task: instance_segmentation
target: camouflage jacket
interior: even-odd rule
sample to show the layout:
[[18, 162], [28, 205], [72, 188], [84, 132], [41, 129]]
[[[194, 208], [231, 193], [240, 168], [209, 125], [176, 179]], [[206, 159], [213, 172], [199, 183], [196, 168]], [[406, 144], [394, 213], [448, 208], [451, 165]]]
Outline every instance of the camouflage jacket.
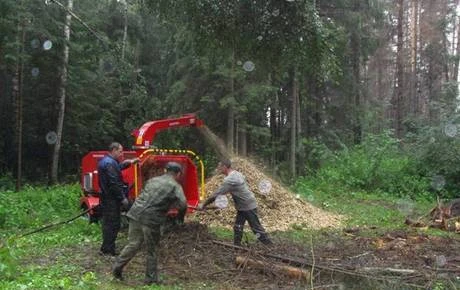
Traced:
[[166, 173], [166, 174], [149, 179], [146, 183], [140, 194], [127, 214], [128, 217], [139, 222], [144, 225], [149, 226], [153, 226], [161, 224], [165, 222], [167, 217], [167, 212], [172, 208], [176, 208], [180, 211], [186, 209], [187, 205], [185, 196], [181, 186], [171, 175]]

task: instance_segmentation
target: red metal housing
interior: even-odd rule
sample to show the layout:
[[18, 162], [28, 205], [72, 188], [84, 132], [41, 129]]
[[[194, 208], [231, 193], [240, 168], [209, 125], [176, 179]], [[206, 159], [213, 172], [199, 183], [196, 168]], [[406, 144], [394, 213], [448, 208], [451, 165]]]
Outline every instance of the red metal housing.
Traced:
[[[172, 161], [180, 163], [183, 167], [184, 171], [180, 181], [184, 191], [189, 209], [189, 214], [198, 204], [200, 199], [199, 188], [199, 174], [197, 166], [191, 157], [184, 152], [190, 152], [192, 151], [179, 150], [151, 151], [150, 146], [156, 133], [159, 131], [170, 128], [189, 126], [200, 126], [204, 123], [194, 115], [190, 114], [181, 117], [148, 122], [143, 125], [132, 134], [136, 139], [133, 147], [134, 151], [123, 151], [123, 159], [129, 159], [137, 157], [141, 157], [141, 162], [135, 165], [130, 166], [122, 171], [123, 178], [128, 187], [128, 198], [132, 201], [138, 196], [142, 187], [142, 172], [140, 172], [141, 164], [146, 157], [151, 156], [163, 167], [167, 162]], [[100, 191], [97, 168], [98, 162], [109, 152], [105, 151], [93, 151], [88, 153], [82, 158], [81, 171], [81, 186], [84, 194], [79, 201], [83, 209], [92, 209], [89, 213], [90, 221], [96, 221], [98, 216], [96, 208], [99, 203], [99, 197]], [[168, 213], [173, 216], [178, 211], [172, 210]], [[200, 174], [203, 174], [204, 168]]]

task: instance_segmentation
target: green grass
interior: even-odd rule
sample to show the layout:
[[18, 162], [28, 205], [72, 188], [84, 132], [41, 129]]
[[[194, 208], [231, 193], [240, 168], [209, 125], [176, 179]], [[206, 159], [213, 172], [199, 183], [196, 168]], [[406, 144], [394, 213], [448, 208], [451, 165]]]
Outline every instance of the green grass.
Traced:
[[[367, 229], [371, 229], [373, 234], [390, 230], [407, 229], [405, 222], [406, 218], [410, 218], [414, 220], [421, 218], [426, 220], [429, 218], [428, 214], [432, 208], [436, 206], [435, 202], [424, 199], [416, 200], [409, 198], [402, 198], [383, 193], [355, 192], [349, 192], [337, 193], [337, 191], [326, 192], [309, 188], [306, 186], [299, 186], [295, 191], [313, 205], [328, 211], [340, 214], [346, 216], [345, 227], [358, 227], [365, 231]], [[433, 228], [414, 229], [419, 230], [431, 235], [450, 236], [456, 236], [457, 234]], [[294, 235], [299, 235], [298, 231], [294, 231]]]
[[[183, 289], [185, 285], [169, 286], [131, 286], [112, 280], [110, 271], [106, 271], [108, 262], [94, 257], [101, 240], [101, 230], [99, 224], [89, 224], [85, 218], [79, 218], [71, 222], [55, 226], [45, 230], [28, 235], [21, 236], [47, 225], [55, 224], [75, 216], [80, 212], [79, 203], [80, 190], [78, 185], [70, 185], [48, 188], [40, 187], [36, 188], [26, 187], [22, 192], [0, 192], [0, 267], [0, 289], [108, 289]], [[126, 239], [126, 233], [120, 233], [120, 239]], [[207, 288], [201, 284], [193, 288], [202, 289]], [[88, 260], [89, 265], [81, 266]], [[141, 274], [139, 281], [143, 278]]]
[[[0, 289], [108, 289], [181, 289], [168, 287], [142, 286], [132, 287], [113, 281], [109, 272], [100, 270], [107, 268], [106, 262], [92, 256], [100, 243], [100, 229], [98, 225], [90, 225], [84, 220], [78, 220], [73, 223], [54, 228], [25, 237], [10, 237], [0, 249], [0, 271], [5, 278], [0, 281]], [[94, 264], [94, 271], [82, 266], [84, 260], [88, 260], [90, 264]]]
[[214, 234], [217, 238], [225, 240], [232, 240], [233, 238], [233, 231], [230, 230], [225, 228], [216, 227], [212, 227], [211, 229], [210, 227], [210, 233]]

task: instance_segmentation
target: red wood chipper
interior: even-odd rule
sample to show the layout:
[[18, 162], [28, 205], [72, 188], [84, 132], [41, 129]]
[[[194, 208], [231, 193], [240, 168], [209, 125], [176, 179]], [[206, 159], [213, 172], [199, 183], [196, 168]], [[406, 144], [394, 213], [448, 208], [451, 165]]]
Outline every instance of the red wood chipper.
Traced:
[[[160, 168], [164, 167], [168, 161], [172, 161], [180, 163], [183, 168], [183, 174], [180, 181], [186, 197], [188, 206], [188, 213], [193, 212], [204, 192], [204, 165], [200, 158], [192, 150], [168, 149], [163, 149], [153, 148], [152, 143], [156, 134], [160, 131], [172, 128], [183, 127], [202, 127], [204, 122], [193, 114], [188, 114], [181, 117], [152, 121], [144, 123], [140, 128], [132, 131], [135, 141], [131, 151], [123, 151], [123, 158], [133, 158], [138, 157], [141, 161], [123, 170], [122, 173], [126, 188], [128, 198], [132, 203], [140, 193], [142, 186], [142, 166], [147, 160], [152, 161]], [[97, 165], [99, 161], [109, 152], [105, 151], [91, 151], [82, 158], [81, 169], [81, 184], [83, 195], [80, 200], [80, 205], [83, 210], [88, 211], [88, 217], [91, 223], [98, 221], [100, 214], [98, 211], [100, 189], [98, 179]], [[177, 214], [177, 210], [171, 209], [168, 214], [172, 218]]]

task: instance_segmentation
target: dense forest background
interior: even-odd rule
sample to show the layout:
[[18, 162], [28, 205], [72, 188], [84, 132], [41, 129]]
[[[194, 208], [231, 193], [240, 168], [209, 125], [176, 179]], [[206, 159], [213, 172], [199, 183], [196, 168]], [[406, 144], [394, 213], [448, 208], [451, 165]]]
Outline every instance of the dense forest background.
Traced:
[[[460, 0], [257, 0], [253, 1], [219, 0], [178, 0], [174, 1], [112, 0], [0, 0], [0, 177], [0, 188], [20, 187], [22, 182], [56, 183], [77, 180], [81, 156], [92, 150], [104, 150], [113, 139], [129, 147], [133, 142], [130, 132], [147, 121], [195, 112], [210, 129], [225, 141], [229, 150], [264, 162], [271, 173], [287, 183], [319, 174], [353, 187], [375, 188], [403, 195], [429, 194], [436, 190], [447, 196], [457, 196], [460, 179], [458, 161], [460, 151], [458, 101], [458, 79], [460, 47]], [[193, 129], [183, 129], [164, 133], [156, 140], [161, 148], [192, 148], [208, 162], [216, 161], [214, 152]]]

